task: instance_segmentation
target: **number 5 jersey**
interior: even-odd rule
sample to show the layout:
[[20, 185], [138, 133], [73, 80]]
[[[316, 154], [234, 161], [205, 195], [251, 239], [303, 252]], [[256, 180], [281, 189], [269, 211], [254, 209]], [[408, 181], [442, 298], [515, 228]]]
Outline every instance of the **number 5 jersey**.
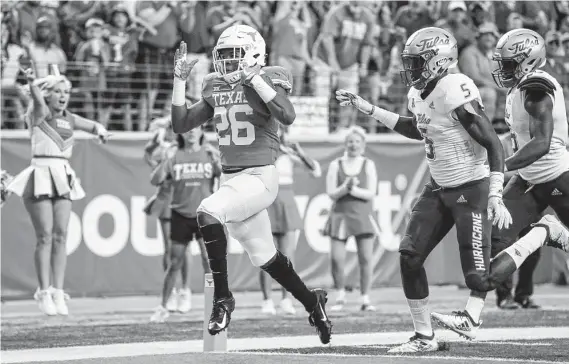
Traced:
[[471, 137], [459, 121], [455, 120], [451, 114], [456, 108], [475, 100], [482, 106], [482, 101], [477, 87], [470, 78], [462, 74], [448, 74], [439, 81], [433, 90], [424, 100], [421, 96], [421, 91], [411, 87], [408, 96], [408, 108], [415, 117], [417, 127], [424, 139], [426, 156], [432, 178], [439, 185], [443, 187], [456, 187], [468, 182], [481, 179], [489, 175], [489, 168], [487, 164], [487, 151]]
[[555, 179], [565, 172], [569, 170], [569, 153], [566, 147], [568, 135], [568, 128], [563, 90], [555, 78], [545, 72], [538, 70], [522, 78], [518, 84], [509, 91], [506, 102], [505, 120], [511, 131], [512, 146], [514, 153], [520, 148], [524, 146], [533, 138], [534, 122], [524, 107], [525, 95], [524, 86], [530, 82], [544, 82], [549, 84], [553, 89], [553, 94], [549, 94], [553, 103], [552, 115], [553, 119], [553, 133], [548, 154], [542, 157], [527, 167], [518, 170], [519, 175], [525, 180], [533, 184], [544, 183]]
[[[230, 84], [220, 75], [216, 73], [210, 73], [204, 80], [202, 90], [202, 97], [214, 110], [213, 120], [216, 126], [222, 165], [225, 169], [247, 168], [274, 164], [279, 153], [278, 122], [271, 114], [264, 103], [252, 88], [245, 91], [241, 83]], [[291, 74], [282, 67], [263, 67], [260, 74], [267, 83], [275, 89], [277, 85], [290, 92], [292, 88]]]

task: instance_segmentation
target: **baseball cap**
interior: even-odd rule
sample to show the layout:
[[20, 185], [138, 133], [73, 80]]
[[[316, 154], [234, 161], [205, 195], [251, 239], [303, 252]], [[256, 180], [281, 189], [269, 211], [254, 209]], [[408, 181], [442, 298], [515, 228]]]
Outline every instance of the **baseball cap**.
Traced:
[[490, 22], [484, 22], [478, 27], [477, 36], [478, 37], [485, 34], [491, 34], [498, 38], [500, 37], [499, 33], [497, 29], [496, 25]]
[[98, 18], [90, 18], [85, 24], [85, 28], [88, 28], [94, 26], [98, 26], [102, 27], [105, 25], [104, 21]]
[[458, 9], [462, 9], [463, 11], [467, 11], [467, 7], [464, 1], [450, 1], [448, 5], [448, 11], [453, 11]]
[[43, 26], [51, 26], [52, 24], [52, 20], [47, 16], [42, 16], [40, 17], [39, 17], [36, 23], [36, 27]]

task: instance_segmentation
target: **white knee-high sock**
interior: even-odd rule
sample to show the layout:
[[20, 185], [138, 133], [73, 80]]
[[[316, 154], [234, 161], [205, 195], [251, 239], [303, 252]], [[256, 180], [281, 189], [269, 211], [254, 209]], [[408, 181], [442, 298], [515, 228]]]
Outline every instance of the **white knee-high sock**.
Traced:
[[427, 297], [423, 299], [407, 299], [414, 325], [415, 332], [429, 337], [433, 335], [433, 331], [431, 323], [430, 313], [430, 309], [428, 305], [429, 298]]
[[537, 226], [532, 229], [523, 237], [517, 241], [512, 245], [499, 254], [506, 253], [513, 259], [515, 263], [517, 268], [519, 268], [523, 262], [527, 259], [527, 257], [544, 245], [545, 241], [547, 237], [547, 232], [545, 228]]
[[465, 309], [474, 321], [477, 323], [479, 322], [481, 313], [484, 307], [485, 300], [482, 298], [474, 296], [469, 296]]

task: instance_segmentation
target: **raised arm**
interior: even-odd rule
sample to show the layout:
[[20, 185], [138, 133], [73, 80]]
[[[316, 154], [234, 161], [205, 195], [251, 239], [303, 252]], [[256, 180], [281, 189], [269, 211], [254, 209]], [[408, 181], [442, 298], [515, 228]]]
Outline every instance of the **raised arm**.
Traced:
[[349, 193], [353, 196], [365, 200], [370, 200], [376, 196], [377, 192], [377, 173], [375, 165], [372, 160], [367, 159], [366, 164], [366, 173], [367, 179], [366, 184], [367, 188], [362, 188], [355, 185], [352, 187]]
[[153, 171], [151, 174], [151, 184], [155, 186], [159, 186], [165, 182], [171, 174], [172, 168], [171, 169], [172, 164], [170, 158], [165, 158]]
[[371, 104], [359, 96], [348, 91], [344, 90], [336, 90], [336, 98], [340, 103], [341, 106], [346, 106], [350, 105], [367, 115], [372, 117], [383, 124], [387, 127], [408, 138], [416, 140], [423, 140], [423, 138], [416, 126], [416, 120], [412, 117], [402, 116]]
[[24, 71], [30, 90], [31, 96], [33, 102], [32, 107], [32, 114], [30, 119], [31, 126], [35, 126], [49, 115], [50, 111], [45, 101], [39, 86], [36, 80], [34, 72], [32, 68], [29, 68]]
[[212, 118], [214, 114], [214, 110], [203, 98], [199, 101], [188, 108], [185, 101], [186, 83], [192, 69], [197, 62], [197, 59], [187, 63], [187, 47], [186, 43], [182, 41], [179, 48], [176, 51], [175, 56], [174, 75], [172, 101], [171, 120], [174, 133], [182, 134], [203, 124]]
[[[553, 134], [553, 114], [552, 116], [553, 103], [552, 99], [556, 86], [544, 79], [529, 79], [523, 82], [519, 86], [525, 93], [524, 108], [531, 117], [531, 122], [530, 131], [533, 130], [532, 139], [525, 145], [514, 153], [515, 154], [506, 160], [507, 170], [516, 170], [530, 165], [547, 154], [550, 149], [550, 145]], [[514, 134], [511, 138], [515, 138]]]
[[294, 143], [289, 149], [289, 147], [281, 146], [285, 151], [291, 158], [295, 163], [303, 165], [306, 168], [311, 171], [312, 177], [318, 178], [322, 175], [321, 167], [318, 161], [307, 156], [303, 149], [302, 149], [298, 143]]

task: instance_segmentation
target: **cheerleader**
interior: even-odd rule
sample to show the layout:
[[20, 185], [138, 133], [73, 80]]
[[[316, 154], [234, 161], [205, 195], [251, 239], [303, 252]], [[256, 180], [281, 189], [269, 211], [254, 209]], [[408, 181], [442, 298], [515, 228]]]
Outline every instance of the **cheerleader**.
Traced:
[[[81, 199], [86, 195], [69, 163], [72, 152], [75, 130], [85, 131], [97, 135], [103, 143], [110, 135], [102, 125], [69, 112], [67, 108], [70, 97], [71, 84], [65, 76], [52, 75], [36, 80], [32, 69], [27, 69], [25, 73], [31, 92], [31, 102], [25, 117], [31, 136], [31, 165], [16, 176], [7, 187], [8, 191], [23, 197], [24, 205], [30, 216], [34, 227], [37, 240], [35, 252], [35, 265], [39, 286], [34, 296], [42, 312], [48, 315], [67, 315], [66, 295], [63, 290], [66, 262], [67, 258], [66, 249], [67, 230], [73, 201]], [[49, 281], [53, 272], [53, 281]]]
[[[274, 242], [277, 249], [289, 258], [292, 262], [297, 243], [296, 232], [302, 228], [302, 221], [296, 203], [293, 188], [294, 163], [301, 165], [311, 172], [312, 176], [316, 178], [321, 177], [321, 168], [317, 161], [306, 156], [298, 143], [288, 143], [286, 130], [282, 126], [279, 130], [280, 146], [280, 152], [275, 164], [279, 174], [279, 190], [275, 201], [267, 210], [269, 215]], [[272, 278], [261, 269], [260, 274], [260, 283], [263, 296], [262, 313], [276, 314], [276, 310], [270, 294]], [[286, 290], [283, 287], [280, 308], [286, 314], [294, 315], [296, 312]]]
[[[151, 179], [152, 184], [157, 185], [169, 183], [172, 189], [172, 197], [169, 205], [171, 220], [170, 240], [169, 259], [163, 286], [161, 305], [157, 308], [151, 318], [151, 322], [164, 322], [169, 316], [169, 310], [167, 306], [172, 293], [176, 277], [182, 266], [186, 263], [186, 270], [190, 272], [190, 265], [186, 261], [188, 257], [187, 250], [188, 245], [193, 239], [199, 243], [204, 271], [209, 273], [209, 265], [204, 243], [197, 222], [196, 210], [202, 200], [212, 194], [215, 180], [221, 173], [221, 166], [218, 152], [208, 144], [203, 145], [204, 135], [201, 128], [196, 128], [182, 135], [177, 135], [178, 147], [172, 155], [162, 161], [152, 174]], [[189, 286], [189, 273], [183, 287], [186, 313], [191, 308], [191, 292]]]
[[356, 239], [359, 266], [360, 270], [361, 311], [372, 311], [376, 309], [370, 304], [369, 294], [374, 263], [370, 261], [373, 251], [373, 244], [379, 230], [376, 222], [372, 215], [373, 209], [373, 199], [376, 194], [377, 184], [377, 174], [374, 162], [364, 156], [366, 132], [360, 127], [352, 127], [346, 136], [344, 155], [332, 161], [329, 167], [326, 179], [326, 192], [334, 202], [324, 232], [331, 240], [332, 274], [335, 286], [338, 291], [335, 305], [330, 310], [341, 310], [346, 301], [345, 296], [345, 290], [344, 271], [347, 239], [352, 236]]

